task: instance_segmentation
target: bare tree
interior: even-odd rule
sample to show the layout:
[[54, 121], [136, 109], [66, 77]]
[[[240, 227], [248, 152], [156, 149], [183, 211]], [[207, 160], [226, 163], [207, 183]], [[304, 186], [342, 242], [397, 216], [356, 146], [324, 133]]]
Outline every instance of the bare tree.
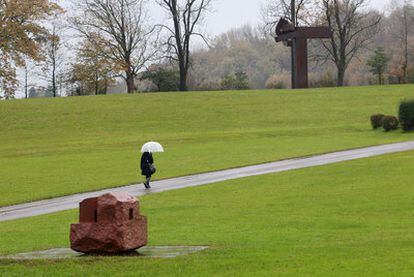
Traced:
[[144, 23], [148, 19], [144, 5], [145, 0], [84, 0], [78, 5], [83, 14], [74, 19], [74, 25], [79, 32], [88, 40], [93, 44], [99, 46], [104, 56], [113, 63], [113, 67], [118, 69], [124, 73], [120, 76], [125, 79], [127, 86], [128, 93], [135, 93], [135, 79], [139, 71], [151, 60], [156, 56], [157, 50], [155, 46], [156, 40], [152, 37], [155, 33], [155, 28], [149, 26]]
[[320, 41], [327, 52], [323, 59], [330, 60], [337, 66], [337, 86], [344, 86], [345, 74], [348, 66], [353, 59], [357, 57], [361, 49], [367, 46], [371, 39], [378, 33], [380, 23], [382, 16], [376, 12], [370, 11], [365, 12], [363, 9], [368, 0], [322, 0], [323, 21], [331, 27], [334, 33], [333, 38], [329, 41]]
[[280, 18], [287, 18], [296, 26], [300, 25], [298, 24], [308, 25], [308, 21], [311, 16], [310, 14], [312, 10], [311, 8], [312, 4], [312, 0], [267, 0], [263, 6], [261, 11], [264, 24], [265, 33], [273, 35], [276, 26]]
[[26, 99], [29, 98], [29, 87], [34, 85], [34, 83], [31, 83], [30, 80], [34, 70], [36, 68], [36, 64], [31, 61], [32, 60], [27, 59], [22, 69], [23, 69], [23, 87]]
[[29, 76], [28, 78], [29, 74], [29, 68], [27, 64], [27, 62], [24, 66], [24, 83], [25, 99], [29, 98], [28, 97], [28, 86], [29, 86], [28, 82]]
[[172, 26], [163, 24], [162, 27], [170, 33], [166, 41], [167, 53], [171, 53], [170, 59], [178, 63], [180, 75], [180, 83], [179, 87], [180, 91], [187, 91], [187, 78], [190, 65], [190, 60], [191, 38], [194, 36], [200, 36], [207, 44], [207, 42], [203, 34], [197, 30], [197, 28], [203, 17], [210, 7], [212, 0], [184, 0], [180, 2], [180, 0], [157, 0], [158, 4], [167, 11], [172, 20]]
[[44, 48], [44, 55], [45, 57], [42, 63], [42, 71], [41, 75], [49, 84], [53, 97], [57, 97], [61, 92], [59, 88], [61, 86], [59, 77], [62, 73], [63, 68], [65, 60], [64, 50], [64, 46], [62, 42], [62, 38], [64, 33], [64, 28], [60, 22], [56, 18], [50, 22], [50, 39], [45, 43]]
[[404, 0], [402, 5], [397, 5], [396, 8], [390, 16], [392, 19], [390, 23], [390, 29], [388, 30], [392, 35], [392, 36], [400, 47], [402, 52], [401, 57], [401, 68], [402, 74], [401, 78], [403, 83], [408, 83], [409, 52], [409, 36], [413, 33], [410, 27], [414, 22], [414, 8], [411, 0]]

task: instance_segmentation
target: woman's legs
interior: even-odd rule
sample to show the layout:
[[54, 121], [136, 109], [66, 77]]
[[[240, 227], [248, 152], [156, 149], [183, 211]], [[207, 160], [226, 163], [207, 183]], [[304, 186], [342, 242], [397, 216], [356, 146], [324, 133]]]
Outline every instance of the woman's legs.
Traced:
[[147, 175], [146, 178], [146, 182], [145, 180], [144, 184], [147, 189], [152, 188], [150, 187], [151, 175]]

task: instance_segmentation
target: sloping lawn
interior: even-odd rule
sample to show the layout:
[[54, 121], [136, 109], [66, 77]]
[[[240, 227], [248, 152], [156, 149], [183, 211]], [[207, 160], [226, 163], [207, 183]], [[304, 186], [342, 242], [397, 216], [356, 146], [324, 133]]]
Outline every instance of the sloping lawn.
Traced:
[[[217, 184], [147, 196], [141, 199], [142, 212], [149, 217], [150, 229], [150, 245], [208, 245], [211, 249], [193, 255], [172, 259], [122, 258], [84, 258], [67, 261], [10, 261], [0, 260], [0, 276], [50, 275], [67, 276], [91, 275], [108, 276], [126, 275], [133, 276], [317, 276], [414, 276], [414, 201], [414, 152], [409, 152], [325, 166], [225, 182]], [[69, 224], [77, 221], [77, 212], [72, 211], [10, 222], [0, 223], [0, 255], [59, 247], [68, 247]]]
[[414, 138], [413, 134], [375, 132], [370, 129], [369, 115], [380, 112], [396, 114], [398, 104], [402, 98], [414, 98], [414, 86], [389, 86], [289, 91], [258, 91], [182, 93], [87, 97], [78, 98], [21, 100], [0, 102], [0, 190], [0, 206], [135, 183], [142, 180], [138, 173], [138, 152], [144, 141], [155, 140], [161, 142], [166, 148], [166, 153], [155, 157], [159, 172], [156, 178], [173, 177], [318, 153], [409, 140]]

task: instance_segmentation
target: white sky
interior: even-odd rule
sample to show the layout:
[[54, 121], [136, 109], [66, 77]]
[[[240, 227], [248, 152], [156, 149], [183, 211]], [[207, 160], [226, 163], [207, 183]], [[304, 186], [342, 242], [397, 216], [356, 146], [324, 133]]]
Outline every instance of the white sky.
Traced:
[[[214, 0], [216, 12], [210, 15], [208, 22], [209, 30], [214, 36], [235, 27], [241, 26], [247, 23], [251, 23], [255, 25], [259, 23], [261, 19], [260, 9], [262, 5], [267, 1], [263, 0]], [[371, 6], [377, 9], [382, 10], [390, 0], [371, 0]]]
[[[209, 14], [205, 21], [205, 30], [211, 35], [217, 35], [230, 29], [244, 25], [248, 23], [255, 25], [261, 22], [260, 8], [267, 0], [213, 0], [213, 13]], [[388, 3], [394, 0], [369, 0], [371, 7], [375, 8], [383, 12]], [[154, 4], [155, 0], [150, 0], [150, 13], [152, 18], [160, 18], [160, 9]]]
[[[253, 25], [260, 23], [261, 17], [260, 12], [261, 6], [268, 0], [213, 0], [213, 12], [206, 17], [205, 24], [205, 29], [209, 35], [214, 36], [229, 30], [249, 23]], [[159, 8], [155, 2], [155, 0], [146, 0], [149, 2], [150, 14], [150, 18], [157, 20], [163, 19], [164, 11]], [[373, 8], [383, 11], [389, 2], [397, 0], [368, 0]], [[71, 0], [57, 0], [65, 6], [72, 2]]]

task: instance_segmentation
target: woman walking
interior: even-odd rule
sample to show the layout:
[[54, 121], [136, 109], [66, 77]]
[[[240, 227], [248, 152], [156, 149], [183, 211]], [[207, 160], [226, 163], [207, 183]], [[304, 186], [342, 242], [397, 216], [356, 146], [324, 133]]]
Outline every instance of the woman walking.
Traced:
[[153, 166], [154, 161], [153, 158], [152, 153], [148, 152], [144, 152], [141, 158], [141, 165], [142, 175], [146, 177], [146, 182], [145, 180], [144, 185], [146, 189], [150, 189], [151, 188], [150, 183], [152, 175], [156, 172], [154, 164]]
[[141, 153], [143, 153], [143, 154], [141, 158], [141, 165], [142, 175], [146, 176], [146, 180], [144, 183], [146, 189], [150, 189], [151, 188], [150, 183], [152, 175], [156, 172], [156, 168], [154, 165], [154, 160], [152, 154], [153, 153], [165, 152], [163, 147], [160, 143], [156, 142], [148, 142], [143, 145], [141, 149]]

